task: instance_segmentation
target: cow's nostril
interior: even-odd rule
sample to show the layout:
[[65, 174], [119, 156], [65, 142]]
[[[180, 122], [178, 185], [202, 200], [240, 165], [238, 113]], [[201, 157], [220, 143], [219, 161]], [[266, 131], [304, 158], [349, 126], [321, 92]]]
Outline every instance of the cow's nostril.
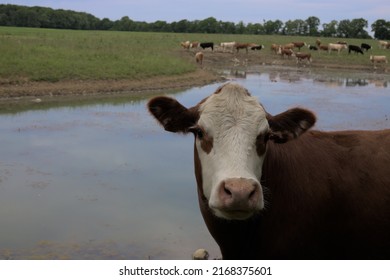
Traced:
[[226, 187], [225, 185], [224, 187], [224, 191], [227, 195], [232, 196], [232, 195], [231, 191], [227, 188]]
[[254, 197], [256, 193], [256, 189], [251, 192], [250, 193], [248, 198], [250, 199]]

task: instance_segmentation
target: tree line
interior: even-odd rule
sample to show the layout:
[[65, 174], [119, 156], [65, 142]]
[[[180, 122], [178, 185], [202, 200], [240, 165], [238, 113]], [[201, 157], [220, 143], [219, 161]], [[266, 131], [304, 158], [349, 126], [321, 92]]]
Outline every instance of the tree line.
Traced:
[[[285, 35], [314, 36], [349, 38], [372, 38], [365, 29], [369, 27], [367, 20], [360, 18], [350, 20], [348, 19], [338, 21], [334, 20], [328, 23], [321, 24], [319, 17], [311, 16], [304, 20], [299, 19], [283, 22], [279, 20], [265, 20], [261, 23], [251, 23], [245, 24], [241, 21], [237, 23], [226, 21], [220, 21], [212, 17], [201, 20], [189, 21], [185, 19], [169, 23], [165, 21], [157, 21], [149, 23], [142, 21], [133, 21], [127, 15], [118, 20], [113, 21], [107, 18], [100, 19], [88, 13], [59, 9], [54, 9], [37, 6], [33, 7], [5, 4], [0, 4], [0, 26], [34, 27], [39, 28], [71, 29], [80, 30], [102, 30], [125, 31], [160, 32], [191, 33], [245, 34], [274, 35], [272, 34]], [[384, 40], [390, 39], [390, 22], [383, 19], [377, 19], [371, 26], [374, 38]]]

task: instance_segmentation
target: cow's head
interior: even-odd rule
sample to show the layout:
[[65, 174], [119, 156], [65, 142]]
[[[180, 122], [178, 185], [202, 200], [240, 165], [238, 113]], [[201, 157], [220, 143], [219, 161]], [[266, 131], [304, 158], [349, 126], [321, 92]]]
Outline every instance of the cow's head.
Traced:
[[238, 84], [228, 83], [219, 88], [216, 92], [192, 108], [186, 108], [177, 101], [168, 97], [156, 97], [149, 101], [148, 106], [149, 110], [165, 129], [172, 132], [193, 133], [195, 137], [195, 172], [200, 195], [207, 201], [209, 207], [215, 215], [221, 218], [243, 220], [262, 210], [264, 206], [263, 193], [260, 181], [262, 174], [262, 168], [267, 148], [267, 142], [284, 143], [297, 137], [315, 124], [315, 117], [311, 112], [300, 108], [295, 108], [275, 116], [269, 115], [258, 101], [245, 89]]

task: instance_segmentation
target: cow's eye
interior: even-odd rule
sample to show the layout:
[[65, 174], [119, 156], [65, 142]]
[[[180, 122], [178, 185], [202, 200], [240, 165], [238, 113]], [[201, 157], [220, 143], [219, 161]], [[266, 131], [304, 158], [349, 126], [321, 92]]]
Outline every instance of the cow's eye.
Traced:
[[204, 136], [204, 134], [202, 129], [201, 128], [197, 128], [195, 134], [196, 132], [196, 136], [200, 141]]
[[269, 137], [268, 134], [268, 133], [264, 134], [260, 134], [257, 136], [256, 143], [256, 147], [257, 153], [260, 157], [261, 156], [265, 153], [266, 149], [266, 145]]
[[197, 137], [195, 138], [199, 138], [197, 139], [202, 140], [203, 136], [204, 138], [204, 133], [202, 129], [199, 127], [194, 127], [193, 129], [192, 127], [190, 131]]

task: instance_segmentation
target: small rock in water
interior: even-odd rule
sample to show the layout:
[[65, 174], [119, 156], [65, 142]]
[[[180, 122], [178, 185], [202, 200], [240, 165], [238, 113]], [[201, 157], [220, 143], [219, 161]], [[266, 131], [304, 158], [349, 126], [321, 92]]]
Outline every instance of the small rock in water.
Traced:
[[209, 252], [208, 254], [207, 250], [203, 249], [198, 249], [193, 253], [192, 258], [194, 260], [208, 260], [209, 256]]

